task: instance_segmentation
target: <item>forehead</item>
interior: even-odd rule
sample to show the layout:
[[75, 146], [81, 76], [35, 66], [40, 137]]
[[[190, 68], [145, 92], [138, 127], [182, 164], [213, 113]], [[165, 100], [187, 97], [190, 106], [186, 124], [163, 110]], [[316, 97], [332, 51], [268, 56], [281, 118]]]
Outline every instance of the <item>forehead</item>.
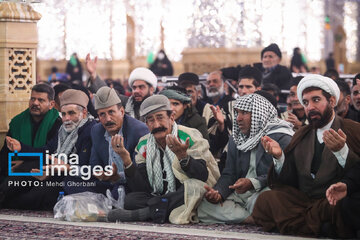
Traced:
[[270, 51], [266, 51], [266, 53], [265, 51], [263, 57], [267, 56], [272, 57], [276, 57], [277, 56], [274, 52]]
[[359, 91], [360, 89], [360, 85], [356, 84], [358, 85], [354, 85], [352, 89], [352, 93], [354, 91]]
[[239, 85], [250, 85], [254, 86], [253, 81], [255, 80], [251, 78], [243, 78], [239, 80]]
[[221, 80], [221, 76], [219, 74], [215, 73], [212, 73], [208, 75], [207, 80], [207, 81], [214, 80]]
[[318, 97], [324, 97], [322, 93], [322, 90], [318, 89], [320, 90], [314, 90], [307, 92], [303, 92], [303, 99], [309, 99], [309, 98], [317, 96]]
[[297, 85], [292, 85], [294, 86], [290, 87], [290, 91], [296, 92], [297, 90]]
[[164, 111], [154, 112], [156, 113], [151, 113], [146, 116], [146, 118], [154, 118], [154, 117], [167, 115], [167, 112], [163, 110]]
[[181, 104], [182, 102], [178, 100], [174, 99], [169, 99], [170, 103], [177, 103]]
[[143, 80], [136, 80], [134, 81], [132, 86], [140, 86], [144, 85], [147, 86], [147, 83]]
[[48, 99], [48, 94], [44, 92], [40, 92], [32, 91], [31, 93], [31, 97], [41, 98], [44, 99]]
[[106, 108], [104, 108], [97, 110], [98, 114], [105, 112], [107, 112], [111, 110], [115, 110], [114, 111], [118, 110], [118, 106], [116, 105], [111, 106]]
[[66, 112], [73, 111], [77, 112], [78, 110], [77, 106], [79, 105], [73, 104], [68, 104], [63, 106], [62, 105], [61, 110], [62, 112]]

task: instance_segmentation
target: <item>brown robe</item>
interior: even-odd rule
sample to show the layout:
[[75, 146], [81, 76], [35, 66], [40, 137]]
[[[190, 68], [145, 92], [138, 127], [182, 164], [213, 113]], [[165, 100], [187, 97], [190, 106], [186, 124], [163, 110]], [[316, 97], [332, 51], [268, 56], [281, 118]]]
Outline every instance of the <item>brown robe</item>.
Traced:
[[355, 162], [360, 161], [360, 124], [350, 120], [340, 118], [336, 116], [331, 128], [337, 131], [340, 127], [347, 136], [346, 142], [349, 148], [349, 153], [346, 160], [345, 169], [340, 166], [335, 156], [325, 145], [322, 155], [320, 167], [316, 174], [315, 180], [310, 176], [311, 164], [314, 153], [315, 130], [309, 126], [305, 126], [297, 131], [289, 145], [284, 151], [285, 159], [281, 172], [277, 176], [273, 164], [270, 169], [268, 182], [273, 191], [265, 192], [259, 196], [254, 208], [252, 216], [257, 224], [262, 225], [265, 231], [269, 231], [276, 228], [283, 234], [289, 234], [307, 236], [318, 236], [321, 228], [321, 224], [325, 222], [331, 222], [336, 228], [337, 234], [341, 237], [348, 237], [350, 233], [343, 223], [338, 206], [334, 207], [329, 205], [325, 196], [326, 189], [332, 184], [338, 181], [342, 178], [344, 171], [352, 166]]

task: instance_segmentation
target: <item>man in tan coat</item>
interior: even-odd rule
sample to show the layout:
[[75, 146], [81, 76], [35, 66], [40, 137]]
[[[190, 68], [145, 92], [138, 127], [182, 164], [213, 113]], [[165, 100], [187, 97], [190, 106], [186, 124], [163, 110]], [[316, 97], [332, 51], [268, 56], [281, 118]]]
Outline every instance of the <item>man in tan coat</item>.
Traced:
[[[209, 145], [198, 130], [177, 125], [167, 97], [160, 95], [155, 95], [145, 99], [140, 108], [140, 114], [144, 119], [151, 133], [146, 135], [140, 139], [136, 149], [137, 154], [135, 158], [137, 166], [131, 162], [130, 155], [123, 146], [123, 137], [115, 136], [113, 140], [116, 145], [115, 151], [123, 158], [126, 179], [129, 187], [132, 192], [125, 197], [125, 209], [117, 209], [110, 212], [108, 216], [108, 221], [138, 221], [150, 219], [156, 222], [164, 223], [169, 218], [172, 223], [187, 223], [194, 219], [195, 208], [206, 190], [202, 187], [205, 183], [213, 186], [220, 175], [215, 160], [209, 150]], [[194, 197], [193, 192], [199, 192]]]

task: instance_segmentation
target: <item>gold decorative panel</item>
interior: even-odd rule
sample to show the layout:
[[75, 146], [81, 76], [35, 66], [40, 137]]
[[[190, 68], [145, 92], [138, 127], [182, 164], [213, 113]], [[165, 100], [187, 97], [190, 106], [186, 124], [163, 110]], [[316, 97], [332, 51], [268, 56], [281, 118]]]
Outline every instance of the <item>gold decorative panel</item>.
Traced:
[[35, 74], [33, 71], [33, 66], [35, 63], [35, 51], [32, 49], [18, 49], [11, 48], [9, 51], [9, 91], [12, 95], [17, 91], [23, 91], [29, 94], [33, 85], [33, 75]]

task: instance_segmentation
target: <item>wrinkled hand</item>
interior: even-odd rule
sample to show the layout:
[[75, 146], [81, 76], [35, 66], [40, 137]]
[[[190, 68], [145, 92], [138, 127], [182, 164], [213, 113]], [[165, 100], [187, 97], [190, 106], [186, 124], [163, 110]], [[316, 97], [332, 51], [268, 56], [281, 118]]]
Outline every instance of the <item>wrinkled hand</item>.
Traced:
[[6, 138], [6, 143], [9, 150], [13, 152], [16, 151], [20, 152], [21, 150], [21, 143], [17, 140], [8, 136], [4, 137]]
[[101, 181], [106, 181], [115, 182], [120, 179], [120, 175], [117, 172], [117, 167], [115, 163], [112, 163], [112, 175], [108, 176], [104, 174], [106, 173], [104, 171], [100, 171], [95, 173], [94, 176]]
[[290, 112], [288, 112], [288, 118], [285, 120], [293, 124], [295, 129], [299, 129], [302, 125], [302, 124], [301, 120], [300, 122], [296, 115]]
[[96, 76], [97, 60], [97, 58], [98, 60], [97, 55], [93, 61], [90, 57], [90, 53], [88, 53], [86, 57], [86, 68], [87, 70], [90, 74], [93, 80], [94, 79], [96, 78]]
[[117, 134], [111, 137], [111, 144], [113, 149], [122, 159], [125, 166], [128, 166], [130, 163], [131, 165], [131, 158], [129, 153], [124, 146], [124, 139], [121, 135]]
[[278, 159], [280, 158], [282, 154], [282, 150], [278, 142], [274, 140], [267, 136], [265, 136], [261, 138], [261, 142], [266, 152], [271, 155], [275, 158]]
[[[56, 158], [54, 158], [53, 163], [45, 166], [43, 166], [43, 175], [41, 176], [32, 176], [35, 178], [42, 181], [48, 178], [51, 175], [46, 175], [46, 173], [50, 173], [49, 174], [53, 171], [51, 171], [52, 168], [56, 167], [55, 173], [58, 174], [58, 169], [62, 172], [66, 170], [69, 171], [70, 167], [70, 165], [69, 164], [65, 164], [65, 162], [60, 159]], [[40, 173], [40, 170], [38, 169], [33, 169], [29, 172], [34, 173]], [[59, 167], [59, 166], [63, 166], [64, 167]]]
[[323, 140], [326, 146], [333, 152], [337, 152], [341, 150], [345, 145], [347, 137], [345, 133], [340, 129], [339, 129], [337, 133], [334, 129], [330, 129], [323, 132]]
[[213, 188], [206, 185], [203, 187], [205, 188], [207, 192], [204, 194], [206, 195], [204, 195], [208, 202], [215, 204], [223, 202], [222, 201], [222, 197], [218, 191], [213, 189]]
[[233, 189], [237, 192], [235, 193], [241, 194], [246, 192], [252, 189], [254, 189], [254, 186], [253, 186], [251, 181], [247, 178], [240, 178], [232, 185], [228, 187], [231, 189]]
[[333, 184], [328, 188], [326, 192], [326, 196], [330, 205], [336, 205], [338, 201], [339, 201], [344, 198], [347, 194], [347, 186], [345, 183], [339, 182], [335, 184]]
[[210, 107], [212, 111], [213, 115], [215, 119], [218, 123], [218, 128], [220, 132], [223, 132], [225, 127], [224, 120], [224, 115], [223, 115], [221, 110], [219, 106], [217, 106], [211, 105]]
[[187, 138], [185, 143], [183, 144], [177, 139], [178, 138], [169, 134], [166, 137], [166, 144], [172, 152], [176, 155], [179, 160], [183, 159], [187, 157], [187, 153], [186, 152], [190, 144], [189, 139], [190, 138]]

